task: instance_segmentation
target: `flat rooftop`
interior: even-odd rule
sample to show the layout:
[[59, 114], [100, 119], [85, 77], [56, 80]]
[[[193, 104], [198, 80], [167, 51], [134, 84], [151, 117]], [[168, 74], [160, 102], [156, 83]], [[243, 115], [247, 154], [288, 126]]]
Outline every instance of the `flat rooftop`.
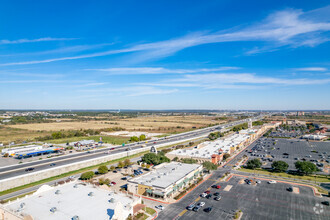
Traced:
[[176, 162], [173, 162], [169, 163], [164, 163], [155, 167], [154, 170], [148, 173], [134, 178], [129, 180], [128, 182], [136, 183], [154, 187], [164, 188], [164, 189], [171, 185], [175, 183], [179, 180], [183, 178], [198, 168], [202, 166], [203, 165], [195, 164], [188, 164]]
[[[117, 202], [120, 202], [124, 207], [128, 207], [134, 200], [123, 195], [125, 194], [115, 194], [107, 190], [91, 185], [81, 185], [84, 183], [78, 182], [73, 182], [71, 183], [67, 183], [63, 185], [55, 187], [51, 187], [47, 185], [43, 185], [38, 191], [31, 196], [8, 204], [3, 206], [19, 214], [30, 215], [36, 220], [48, 220], [71, 219], [75, 216], [79, 216], [79, 220], [89, 220], [94, 219], [96, 220], [111, 219], [114, 213], [114, 210]], [[54, 207], [56, 207], [56, 212], [51, 212], [50, 210]], [[92, 192], [92, 196], [88, 195]]]
[[255, 133], [257, 131], [255, 130], [248, 129], [243, 131], [238, 134], [234, 134], [230, 136], [213, 141], [209, 141], [201, 143], [197, 148], [181, 149], [175, 150], [168, 153], [169, 154], [179, 156], [188, 156], [196, 158], [201, 158], [210, 159], [213, 154], [225, 153], [229, 152], [231, 146], [236, 146], [249, 138], [251, 133]]

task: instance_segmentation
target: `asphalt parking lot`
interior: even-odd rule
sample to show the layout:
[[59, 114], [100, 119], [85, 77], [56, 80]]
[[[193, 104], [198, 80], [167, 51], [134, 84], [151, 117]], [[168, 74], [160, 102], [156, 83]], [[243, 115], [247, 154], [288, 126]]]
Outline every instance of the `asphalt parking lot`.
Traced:
[[[286, 161], [289, 165], [289, 170], [295, 170], [294, 163], [298, 160], [302, 160], [304, 157], [306, 161], [315, 160], [323, 160], [322, 164], [326, 165], [327, 164], [326, 160], [330, 161], [330, 142], [307, 142], [306, 140], [296, 139], [265, 138], [261, 138], [251, 146], [250, 146], [248, 152], [251, 148], [254, 151], [250, 153], [246, 152], [244, 153], [252, 159], [255, 158], [260, 158], [268, 164], [262, 167], [270, 168], [272, 162], [267, 159], [267, 155], [273, 156], [270, 159], [274, 161], [279, 160]], [[287, 153], [289, 155], [283, 155]]]
[[[211, 199], [201, 198], [199, 195], [209, 188], [216, 181], [215, 177], [222, 173], [220, 169], [208, 180], [202, 184], [180, 201], [170, 205], [164, 210], [159, 213], [158, 219], [231, 219], [236, 210], [241, 210], [244, 212], [242, 219], [330, 219], [330, 210], [329, 206], [324, 206], [320, 203], [328, 198], [319, 198], [314, 196], [311, 188], [303, 186], [297, 186], [299, 189], [299, 194], [295, 194], [286, 190], [292, 185], [283, 183], [270, 184], [262, 180], [260, 184], [255, 185], [249, 185], [245, 183], [239, 184], [242, 178], [233, 176], [228, 182], [220, 182], [221, 189], [210, 189], [211, 193], [219, 192], [222, 197], [221, 201], [215, 201], [213, 195]], [[186, 207], [190, 204], [195, 202], [205, 202], [205, 206], [197, 212], [191, 211], [187, 211]], [[203, 212], [203, 209], [208, 207], [214, 207], [210, 213]], [[232, 185], [230, 191], [222, 190], [228, 185]]]

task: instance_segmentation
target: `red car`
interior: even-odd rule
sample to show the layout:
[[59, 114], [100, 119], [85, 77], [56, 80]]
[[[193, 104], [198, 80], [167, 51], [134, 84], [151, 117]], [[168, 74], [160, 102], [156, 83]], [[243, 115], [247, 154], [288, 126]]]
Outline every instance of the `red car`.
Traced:
[[116, 182], [111, 182], [112, 185], [116, 185]]
[[210, 194], [210, 191], [205, 191], [206, 194]]
[[156, 144], [156, 142], [153, 143]]
[[219, 189], [222, 187], [220, 185], [215, 185], [217, 186], [214, 188]]
[[116, 148], [112, 148], [109, 150], [114, 150]]

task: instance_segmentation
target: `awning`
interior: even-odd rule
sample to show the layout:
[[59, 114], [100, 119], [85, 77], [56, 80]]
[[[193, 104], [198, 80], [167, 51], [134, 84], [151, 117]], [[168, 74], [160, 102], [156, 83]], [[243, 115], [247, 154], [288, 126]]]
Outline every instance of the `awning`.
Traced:
[[194, 176], [196, 176], [200, 173], [199, 172], [200, 171], [195, 172]]
[[183, 186], [183, 182], [180, 183], [176, 185], [178, 186], [179, 187]]
[[153, 190], [151, 189], [146, 189], [146, 192], [149, 193], [153, 193]]
[[184, 179], [183, 183], [184, 182], [185, 183], [189, 182], [189, 179]]

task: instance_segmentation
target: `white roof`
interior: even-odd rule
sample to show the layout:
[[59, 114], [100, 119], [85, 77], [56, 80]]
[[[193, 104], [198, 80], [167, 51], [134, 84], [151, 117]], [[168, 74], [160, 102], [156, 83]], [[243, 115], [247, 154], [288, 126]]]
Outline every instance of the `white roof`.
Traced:
[[244, 132], [239, 134], [234, 134], [230, 136], [223, 139], [218, 139], [214, 141], [210, 141], [204, 142], [197, 147], [199, 148], [179, 149], [168, 153], [168, 154], [180, 156], [188, 156], [197, 158], [201, 158], [210, 159], [213, 154], [219, 154], [219, 152], [225, 153], [229, 152], [231, 146], [236, 146], [241, 143], [248, 139], [250, 137], [249, 133], [257, 131], [255, 130], [251, 130], [247, 129], [249, 130], [244, 130]]
[[195, 164], [188, 164], [176, 162], [173, 162], [169, 163], [164, 163], [155, 167], [154, 170], [148, 173], [134, 178], [129, 180], [128, 182], [131, 182], [145, 185], [149, 186], [162, 188], [164, 189], [180, 180], [198, 168], [202, 166], [203, 165]]
[[[112, 214], [117, 202], [120, 202], [127, 210], [131, 209], [130, 205], [134, 200], [130, 198], [123, 195], [125, 194], [114, 194], [114, 193], [98, 187], [94, 187], [91, 185], [77, 185], [77, 188], [73, 187], [79, 182], [75, 182], [71, 183], [68, 183], [61, 186], [53, 187], [43, 187], [31, 196], [11, 203], [5, 206], [15, 212], [19, 209], [18, 214], [25, 214], [33, 216], [35, 220], [49, 220], [70, 219], [74, 216], [78, 216], [80, 220], [90, 220], [92, 219], [99, 220], [111, 219]], [[54, 207], [56, 207], [56, 211], [54, 213], [49, 210]], [[25, 204], [21, 210], [20, 206], [23, 203]], [[92, 191], [93, 196], [87, 195]], [[59, 189], [59, 194], [54, 193]], [[113, 198], [115, 202], [109, 202]]]

